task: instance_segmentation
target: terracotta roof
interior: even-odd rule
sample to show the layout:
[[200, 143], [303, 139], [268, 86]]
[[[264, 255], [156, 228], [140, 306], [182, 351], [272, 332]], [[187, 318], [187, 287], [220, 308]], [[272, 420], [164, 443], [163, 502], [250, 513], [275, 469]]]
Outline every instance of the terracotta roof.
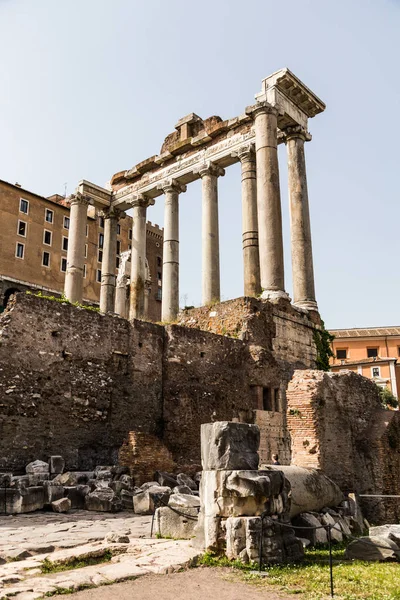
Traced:
[[[382, 363], [394, 361], [395, 363], [398, 359], [394, 357], [378, 357], [376, 358], [366, 358], [355, 360], [347, 359], [335, 359], [335, 363], [332, 364], [331, 367], [343, 367], [350, 366], [367, 364]], [[343, 360], [343, 364], [341, 361]]]
[[400, 326], [391, 326], [389, 327], [361, 328], [329, 330], [329, 332], [337, 338], [346, 338], [369, 337], [400, 336]]

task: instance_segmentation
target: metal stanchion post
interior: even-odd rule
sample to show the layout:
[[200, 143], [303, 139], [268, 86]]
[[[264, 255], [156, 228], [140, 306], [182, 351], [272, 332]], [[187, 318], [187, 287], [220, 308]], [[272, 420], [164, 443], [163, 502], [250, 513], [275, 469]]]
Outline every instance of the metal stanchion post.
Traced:
[[263, 513], [260, 517], [261, 521], [260, 537], [259, 552], [259, 572], [261, 573], [262, 568], [262, 564], [263, 544]]
[[331, 529], [331, 525], [328, 525], [327, 529], [329, 548], [329, 558], [330, 578], [330, 587], [331, 597], [334, 597], [333, 573], [332, 552], [332, 544]]
[[7, 502], [6, 498], [7, 486], [7, 479], [5, 476], [4, 481], [4, 514], [7, 514]]

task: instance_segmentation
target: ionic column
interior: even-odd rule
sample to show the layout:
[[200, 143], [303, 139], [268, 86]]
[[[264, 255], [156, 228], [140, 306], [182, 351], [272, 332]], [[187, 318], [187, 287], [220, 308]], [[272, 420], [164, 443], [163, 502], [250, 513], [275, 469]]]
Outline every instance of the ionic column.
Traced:
[[226, 174], [223, 169], [212, 163], [208, 163], [197, 170], [202, 180], [202, 304], [205, 305], [216, 301], [220, 302], [220, 273], [219, 250], [218, 198], [218, 177]]
[[186, 187], [173, 180], [169, 180], [160, 184], [159, 188], [163, 190], [165, 197], [164, 228], [163, 257], [162, 290], [162, 321], [171, 321], [176, 319], [179, 309], [179, 193], [186, 191]]
[[67, 261], [67, 269], [65, 278], [64, 293], [67, 299], [72, 302], [82, 302], [83, 294], [83, 275], [85, 255], [85, 244], [87, 217], [87, 209], [90, 201], [80, 193], [77, 193], [69, 199], [70, 209], [70, 223], [68, 240]]
[[244, 295], [254, 297], [261, 293], [259, 251], [258, 232], [257, 199], [256, 158], [254, 150], [250, 144], [239, 149], [237, 154], [241, 162], [242, 200], [242, 231], [244, 278]]
[[257, 194], [259, 245], [261, 286], [263, 290], [262, 298], [271, 298], [288, 297], [284, 289], [284, 267], [281, 205], [277, 143], [277, 123], [278, 109], [265, 102], [260, 102], [255, 105], [246, 109], [247, 113], [253, 115], [255, 126], [255, 139], [257, 178]]
[[100, 311], [103, 313], [114, 312], [116, 277], [116, 261], [117, 239], [117, 229], [118, 221], [121, 216], [121, 211], [112, 207], [102, 213], [104, 220], [104, 238], [103, 253], [101, 275], [100, 302]]
[[133, 210], [132, 239], [131, 260], [130, 306], [129, 316], [130, 320], [137, 319], [143, 319], [145, 315], [145, 282], [146, 274], [145, 270], [146, 258], [146, 217], [147, 207], [155, 202], [150, 199], [143, 196], [137, 196], [131, 203]]
[[312, 138], [301, 126], [288, 128], [284, 131], [288, 157], [288, 175], [290, 212], [292, 268], [294, 304], [310, 310], [318, 310], [315, 293], [311, 232], [304, 147], [304, 143]]

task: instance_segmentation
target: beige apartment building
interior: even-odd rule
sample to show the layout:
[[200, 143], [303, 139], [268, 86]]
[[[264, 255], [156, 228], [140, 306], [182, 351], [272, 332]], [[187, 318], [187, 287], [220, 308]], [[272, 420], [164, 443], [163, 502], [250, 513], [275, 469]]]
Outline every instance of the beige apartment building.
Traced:
[[400, 327], [386, 327], [364, 328], [331, 330], [330, 333], [335, 336], [332, 345], [334, 355], [331, 361], [331, 370], [335, 372], [343, 370], [351, 370], [371, 379], [382, 387], [387, 387], [398, 399], [400, 395], [400, 367], [397, 363], [400, 353]]
[[[67, 260], [70, 210], [63, 196], [54, 195], [47, 198], [24, 189], [18, 184], [13, 184], [0, 180], [0, 311], [4, 310], [9, 297], [13, 292], [31, 289], [40, 290], [59, 295], [63, 292]], [[104, 219], [94, 207], [89, 206], [87, 214], [83, 298], [86, 302], [99, 304], [104, 233]], [[146, 253], [151, 280], [148, 318], [158, 322], [161, 318], [163, 231], [158, 226], [148, 222], [146, 230]], [[120, 265], [121, 254], [131, 248], [132, 238], [132, 218], [127, 216], [119, 221], [117, 243], [116, 274]]]

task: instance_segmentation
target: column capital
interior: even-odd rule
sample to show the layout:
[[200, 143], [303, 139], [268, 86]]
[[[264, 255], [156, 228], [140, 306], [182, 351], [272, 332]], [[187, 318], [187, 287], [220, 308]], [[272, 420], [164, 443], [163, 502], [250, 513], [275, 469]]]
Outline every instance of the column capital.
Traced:
[[74, 205], [74, 204], [87, 206], [92, 203], [92, 201], [90, 197], [82, 194], [83, 193], [77, 192], [76, 193], [71, 195], [68, 199], [67, 201], [70, 206]]
[[199, 175], [201, 178], [207, 175], [213, 175], [218, 177], [225, 175], [225, 169], [210, 161], [207, 161], [202, 164], [194, 169], [194, 173]]
[[261, 113], [272, 114], [278, 116], [282, 111], [280, 107], [272, 105], [266, 101], [258, 101], [256, 104], [246, 107], [245, 111], [246, 115], [248, 115], [254, 118]]
[[110, 207], [99, 212], [99, 215], [105, 219], [112, 218], [116, 219], [117, 220], [123, 219], [126, 217], [126, 213], [122, 210], [112, 206], [110, 206]]
[[138, 207], [142, 207], [146, 208], [155, 204], [155, 200], [143, 194], [136, 194], [138, 195], [133, 195], [131, 199], [127, 201], [131, 206], [133, 208]]
[[161, 190], [165, 193], [170, 192], [174, 192], [181, 193], [186, 192], [187, 186], [173, 179], [165, 179], [157, 185], [157, 189]]
[[253, 143], [243, 144], [239, 149], [234, 152], [231, 153], [232, 157], [236, 157], [239, 158], [240, 162], [251, 160], [255, 160], [255, 144]]
[[286, 144], [290, 139], [297, 138], [302, 139], [304, 142], [311, 141], [312, 137], [310, 133], [303, 127], [299, 125], [294, 126], [290, 126], [282, 130], [282, 137], [285, 143]]

